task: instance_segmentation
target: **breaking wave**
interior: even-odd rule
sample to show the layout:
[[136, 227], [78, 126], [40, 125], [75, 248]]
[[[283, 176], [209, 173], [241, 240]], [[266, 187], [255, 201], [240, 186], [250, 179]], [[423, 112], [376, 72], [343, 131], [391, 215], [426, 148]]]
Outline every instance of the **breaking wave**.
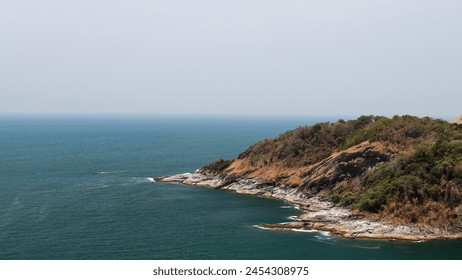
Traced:
[[314, 230], [302, 229], [291, 229], [292, 231], [299, 232], [311, 232], [309, 233], [315, 232], [319, 232], [318, 230]]

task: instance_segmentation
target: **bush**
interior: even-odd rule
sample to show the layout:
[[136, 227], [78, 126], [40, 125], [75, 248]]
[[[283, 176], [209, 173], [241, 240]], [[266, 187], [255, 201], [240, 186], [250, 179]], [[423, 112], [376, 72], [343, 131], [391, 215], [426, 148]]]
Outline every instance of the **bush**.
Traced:
[[229, 167], [232, 162], [231, 160], [229, 160], [219, 159], [215, 161], [208, 164], [201, 168], [203, 169], [203, 170], [214, 173], [217, 173], [222, 171]]

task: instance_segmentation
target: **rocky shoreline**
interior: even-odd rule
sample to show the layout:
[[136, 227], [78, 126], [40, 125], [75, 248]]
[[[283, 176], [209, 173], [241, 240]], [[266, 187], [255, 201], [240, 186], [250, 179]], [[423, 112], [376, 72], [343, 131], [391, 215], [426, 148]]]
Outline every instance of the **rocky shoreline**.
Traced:
[[181, 184], [227, 190], [242, 194], [256, 195], [263, 197], [279, 199], [298, 206], [302, 212], [294, 221], [272, 224], [259, 224], [258, 228], [288, 230], [311, 230], [326, 231], [347, 238], [359, 238], [415, 241], [439, 239], [462, 239], [462, 233], [455, 233], [442, 228], [427, 227], [410, 224], [395, 224], [360, 214], [355, 213], [348, 209], [336, 206], [318, 196], [310, 196], [299, 191], [295, 188], [276, 184], [271, 181], [265, 181], [258, 178], [251, 178], [241, 177], [230, 181], [223, 176], [208, 174], [198, 170], [194, 173], [186, 173], [170, 176], [154, 178], [155, 182], [181, 183]]

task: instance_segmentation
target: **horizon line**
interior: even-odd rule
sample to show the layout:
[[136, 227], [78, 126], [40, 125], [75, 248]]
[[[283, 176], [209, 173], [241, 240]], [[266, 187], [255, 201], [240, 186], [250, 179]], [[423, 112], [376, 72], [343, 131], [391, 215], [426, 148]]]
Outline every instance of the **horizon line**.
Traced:
[[328, 118], [351, 119], [355, 119], [361, 116], [369, 116], [369, 115], [390, 117], [397, 116], [402, 116], [407, 115], [419, 117], [426, 117], [449, 120], [454, 119], [460, 115], [425, 115], [403, 114], [366, 114], [362, 113], [358, 114], [225, 114], [203, 113], [135, 113], [113, 112], [110, 113], [106, 112], [101, 113], [97, 112], [0, 112], [0, 117], [85, 117], [83, 118], [89, 117], [110, 118], [117, 117], [138, 118], [147, 117], [145, 118], [160, 117], [170, 117], [174, 118], [181, 117], [206, 118], [212, 117], [223, 118]]

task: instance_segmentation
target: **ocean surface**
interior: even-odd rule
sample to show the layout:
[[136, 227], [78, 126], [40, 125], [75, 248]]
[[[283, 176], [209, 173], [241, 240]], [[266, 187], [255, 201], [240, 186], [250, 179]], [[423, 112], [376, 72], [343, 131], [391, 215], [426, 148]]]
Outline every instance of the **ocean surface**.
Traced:
[[256, 228], [255, 224], [282, 222], [297, 214], [298, 210], [281, 201], [198, 187], [153, 182], [148, 178], [193, 171], [205, 164], [219, 158], [233, 158], [256, 141], [271, 137], [298, 126], [323, 121], [333, 121], [337, 118], [267, 118], [183, 117], [7, 116], [0, 116], [0, 259], [462, 259], [462, 242], [457, 240], [416, 242], [363, 240], [348, 240], [322, 232], [275, 231]]

